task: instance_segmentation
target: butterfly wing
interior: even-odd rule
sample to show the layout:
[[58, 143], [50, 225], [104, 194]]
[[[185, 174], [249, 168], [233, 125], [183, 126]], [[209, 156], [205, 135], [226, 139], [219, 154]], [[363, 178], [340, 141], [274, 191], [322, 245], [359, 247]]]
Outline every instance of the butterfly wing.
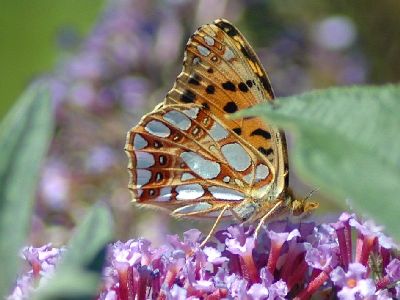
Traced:
[[[283, 134], [259, 118], [230, 120], [226, 115], [264, 101], [272, 101], [273, 93], [265, 72], [251, 47], [235, 27], [225, 20], [218, 20], [213, 23], [200, 27], [186, 45], [183, 69], [173, 88], [167, 95], [163, 103], [159, 105], [150, 113], [143, 117], [139, 124], [128, 132], [126, 150], [130, 161], [129, 168], [131, 176], [130, 185], [135, 200], [140, 204], [157, 206], [173, 211], [175, 215], [185, 216], [215, 217], [219, 210], [228, 204], [232, 207], [250, 199], [264, 199], [273, 192], [279, 194], [285, 190], [284, 174], [286, 165], [286, 151]], [[224, 215], [230, 215], [229, 209]]]

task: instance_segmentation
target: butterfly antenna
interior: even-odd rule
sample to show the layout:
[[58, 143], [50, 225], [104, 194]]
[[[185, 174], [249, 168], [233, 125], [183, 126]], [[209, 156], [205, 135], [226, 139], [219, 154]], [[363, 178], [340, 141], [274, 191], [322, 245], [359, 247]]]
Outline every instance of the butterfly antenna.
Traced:
[[318, 189], [320, 188], [316, 188], [314, 189], [310, 192], [309, 193], [303, 200], [304, 202], [311, 198], [314, 193], [320, 190]]

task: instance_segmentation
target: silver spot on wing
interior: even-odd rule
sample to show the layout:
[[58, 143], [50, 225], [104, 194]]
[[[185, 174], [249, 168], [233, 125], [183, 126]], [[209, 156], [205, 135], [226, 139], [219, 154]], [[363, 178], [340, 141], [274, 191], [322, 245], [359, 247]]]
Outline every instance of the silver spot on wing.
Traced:
[[155, 136], [160, 137], [168, 137], [170, 134], [171, 133], [169, 128], [164, 124], [163, 123], [158, 121], [153, 120], [146, 124], [145, 129], [147, 132]]
[[206, 202], [201, 202], [199, 203], [193, 204], [184, 206], [177, 209], [173, 211], [173, 214], [186, 214], [190, 213], [201, 212], [209, 209], [212, 208], [212, 205]]
[[213, 196], [214, 197], [219, 200], [228, 200], [239, 201], [244, 199], [244, 194], [235, 190], [223, 187], [215, 186], [211, 186], [207, 188], [209, 189], [208, 190]]
[[192, 174], [188, 173], [183, 173], [181, 177], [181, 180], [184, 181], [192, 179], [196, 179], [195, 178]]
[[197, 48], [200, 54], [201, 55], [206, 57], [207, 56], [210, 54], [210, 50], [207, 48], [201, 45], [198, 45]]
[[140, 134], [136, 134], [134, 138], [133, 145], [136, 150], [139, 150], [145, 148], [148, 144], [148, 143]]
[[216, 141], [219, 141], [227, 137], [228, 135], [228, 131], [222, 127], [219, 123], [215, 122], [214, 122], [213, 126], [212, 126], [210, 131], [209, 132], [210, 136]]
[[204, 39], [207, 45], [212, 46], [215, 44], [215, 40], [211, 37], [207, 35], [203, 37], [205, 38]]
[[155, 163], [155, 161], [153, 155], [151, 154], [150, 153], [137, 151], [136, 153], [135, 151], [136, 161], [136, 168], [148, 168], [154, 165]]
[[251, 158], [249, 155], [241, 145], [237, 143], [230, 143], [232, 144], [227, 144], [221, 147], [221, 151], [229, 164], [230, 165], [236, 170], [239, 171], [243, 171], [247, 169], [251, 164]]
[[224, 60], [229, 61], [235, 57], [233, 51], [228, 47], [227, 46], [223, 55]]
[[148, 183], [149, 183], [152, 174], [151, 171], [143, 169], [137, 169], [136, 172], [136, 176], [137, 176], [136, 180], [136, 184], [137, 188], [139, 188]]
[[266, 166], [262, 164], [258, 164], [256, 168], [256, 176], [255, 178], [256, 182], [267, 178], [269, 174], [269, 168]]
[[187, 185], [183, 185], [177, 186], [175, 190], [178, 193], [176, 197], [177, 200], [192, 200], [196, 199], [200, 197], [204, 194], [204, 190], [200, 184], [189, 184]]
[[172, 110], [163, 115], [163, 119], [167, 121], [171, 124], [182, 130], [186, 130], [190, 128], [191, 124], [191, 122], [189, 118], [184, 114], [178, 111]]
[[207, 179], [212, 179], [216, 177], [217, 177], [220, 172], [220, 167], [219, 163], [215, 162], [205, 159], [201, 156], [193, 152], [183, 152], [179, 155], [192, 171], [202, 178]]

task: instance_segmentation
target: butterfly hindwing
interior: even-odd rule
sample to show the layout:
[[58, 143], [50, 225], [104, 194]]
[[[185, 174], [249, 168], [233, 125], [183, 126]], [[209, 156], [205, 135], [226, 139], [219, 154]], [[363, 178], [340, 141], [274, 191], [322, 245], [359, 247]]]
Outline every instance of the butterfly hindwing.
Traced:
[[[130, 159], [129, 169], [131, 173], [131, 181], [130, 188], [133, 192], [138, 203], [158, 206], [173, 210], [183, 206], [197, 204], [196, 209], [209, 207], [209, 211], [213, 211], [228, 203], [233, 206], [245, 200], [251, 189], [268, 186], [274, 177], [273, 171], [269, 161], [251, 150], [246, 143], [242, 143], [234, 132], [225, 129], [209, 111], [192, 105], [169, 105], [157, 109], [144, 117], [138, 125], [128, 135], [126, 150]], [[197, 205], [198, 202], [206, 202], [210, 204]]]

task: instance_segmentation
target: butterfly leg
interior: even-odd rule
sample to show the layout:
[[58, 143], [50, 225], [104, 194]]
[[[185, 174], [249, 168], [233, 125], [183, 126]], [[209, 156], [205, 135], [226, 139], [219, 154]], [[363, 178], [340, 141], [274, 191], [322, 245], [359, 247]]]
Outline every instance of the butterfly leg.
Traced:
[[209, 233], [205, 239], [204, 239], [200, 245], [200, 248], [204, 247], [205, 245], [211, 237], [212, 235], [215, 231], [224, 214], [226, 210], [230, 208], [230, 205], [227, 205], [223, 207], [221, 211], [213, 225]]
[[259, 232], [264, 222], [269, 218], [274, 215], [275, 212], [280, 209], [283, 202], [284, 201], [278, 201], [259, 221], [254, 233], [254, 238], [256, 241]]

